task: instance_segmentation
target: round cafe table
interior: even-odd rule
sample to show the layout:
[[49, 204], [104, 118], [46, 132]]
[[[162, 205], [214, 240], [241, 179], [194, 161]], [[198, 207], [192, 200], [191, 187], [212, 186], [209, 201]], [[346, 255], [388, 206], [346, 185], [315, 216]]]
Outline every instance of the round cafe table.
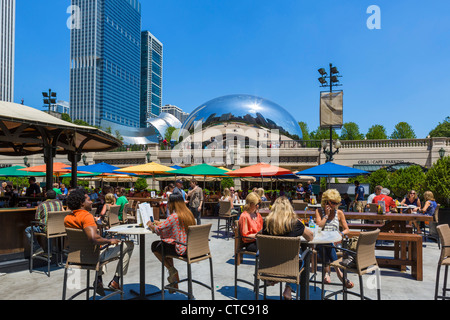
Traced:
[[113, 227], [105, 231], [112, 233], [123, 235], [139, 235], [139, 244], [140, 276], [140, 289], [139, 293], [133, 290], [130, 290], [131, 293], [137, 296], [137, 299], [145, 299], [150, 296], [162, 293], [159, 291], [148, 294], [145, 293], [145, 256], [146, 252], [145, 245], [145, 236], [154, 233], [146, 227], [141, 227], [137, 224], [125, 224], [119, 226]]
[[[315, 233], [313, 240], [307, 241], [302, 235], [301, 238], [302, 244], [309, 244], [313, 245], [322, 244], [328, 244], [342, 241], [342, 237], [339, 231], [322, 231]], [[309, 293], [310, 271], [310, 267], [306, 267], [301, 275], [300, 298], [302, 300], [309, 300]], [[311, 261], [311, 255], [308, 255], [308, 258], [304, 262], [304, 266], [309, 266]], [[307, 229], [311, 230], [308, 226]], [[322, 269], [323, 271], [323, 264]]]

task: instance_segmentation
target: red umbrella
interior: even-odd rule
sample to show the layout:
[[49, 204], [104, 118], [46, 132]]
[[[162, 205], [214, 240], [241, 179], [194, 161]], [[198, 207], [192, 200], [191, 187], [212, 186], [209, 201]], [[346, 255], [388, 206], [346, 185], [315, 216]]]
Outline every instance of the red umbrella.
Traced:
[[267, 177], [283, 175], [290, 174], [294, 174], [290, 170], [283, 168], [264, 163], [260, 163], [258, 164], [239, 169], [228, 172], [226, 174], [232, 177]]

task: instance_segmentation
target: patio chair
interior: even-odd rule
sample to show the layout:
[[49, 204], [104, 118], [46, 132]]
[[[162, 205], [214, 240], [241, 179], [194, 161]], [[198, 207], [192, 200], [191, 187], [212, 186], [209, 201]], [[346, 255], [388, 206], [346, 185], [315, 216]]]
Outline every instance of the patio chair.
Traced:
[[108, 227], [109, 229], [116, 226], [120, 225], [120, 221], [118, 216], [119, 214], [120, 206], [118, 205], [111, 205], [109, 209], [110, 210], [107, 210], [106, 214], [108, 222]]
[[[435, 300], [441, 299], [445, 300], [450, 298], [450, 297], [446, 296], [446, 292], [450, 291], [447, 287], [448, 272], [448, 268], [450, 264], [450, 228], [448, 224], [442, 224], [437, 227], [437, 231], [439, 235], [441, 243], [442, 243], [441, 248], [441, 253], [438, 264], [437, 268], [435, 288]], [[440, 278], [440, 271], [442, 266], [445, 266], [444, 281], [442, 289], [442, 295], [440, 296], [438, 295]]]
[[[204, 225], [195, 225], [188, 228], [186, 243], [181, 243], [187, 247], [185, 256], [173, 255], [166, 254], [164, 251], [164, 246], [162, 246], [162, 286], [161, 284], [162, 292], [162, 301], [165, 297], [164, 289], [169, 289], [187, 295], [188, 299], [190, 300], [194, 298], [192, 284], [193, 282], [203, 286], [211, 290], [211, 296], [213, 301], [215, 299], [214, 292], [213, 267], [212, 258], [209, 246], [209, 235], [212, 224], [208, 224]], [[181, 280], [177, 282], [171, 283], [166, 286], [165, 283], [165, 270], [164, 261], [166, 257], [186, 262], [187, 264], [187, 278]], [[209, 286], [199, 281], [192, 278], [192, 264], [202, 261], [208, 259], [209, 259], [210, 265], [210, 277], [211, 285]], [[185, 282], [186, 280], [188, 283], [188, 292], [173, 287], [171, 286], [177, 283]]]
[[439, 221], [439, 212], [440, 204], [437, 204], [434, 215], [434, 220], [429, 222], [428, 225], [428, 232], [424, 227], [424, 235], [427, 240], [430, 238], [436, 241], [437, 241], [439, 249], [440, 249], [440, 238], [437, 230], [437, 226], [440, 224]]
[[[237, 214], [233, 213], [232, 214], [233, 204], [229, 201], [219, 201], [219, 212], [217, 230], [218, 235], [221, 228], [225, 228], [227, 235], [227, 241], [229, 238], [229, 232], [232, 232], [233, 222], [233, 221], [237, 216]], [[220, 227], [220, 223], [221, 219], [225, 219], [226, 223], [226, 225], [222, 227]]]
[[259, 254], [258, 262], [256, 264], [256, 284], [255, 297], [258, 301], [259, 293], [259, 280], [263, 280], [265, 285], [264, 288], [264, 299], [266, 299], [267, 288], [266, 281], [280, 282], [280, 300], [282, 297], [282, 282], [297, 284], [296, 297], [298, 301], [299, 295], [300, 276], [304, 269], [303, 262], [307, 255], [311, 252], [308, 248], [303, 252], [300, 258], [300, 251], [301, 237], [288, 237], [272, 236], [257, 234], [256, 238]]
[[[234, 229], [235, 235], [235, 252], [234, 256], [235, 276], [235, 289], [234, 296], [237, 300], [237, 283], [240, 282], [245, 283], [253, 287], [253, 291], [255, 291], [256, 285], [256, 265], [258, 261], [258, 257], [256, 252], [249, 251], [245, 249], [244, 243], [241, 239], [245, 238], [241, 235], [238, 223], [238, 221], [234, 221], [235, 225]], [[256, 257], [255, 258], [255, 270], [253, 283], [247, 280], [238, 278], [238, 267], [241, 263], [243, 259], [244, 254]]]
[[[86, 300], [89, 300], [89, 293], [92, 288], [93, 292], [93, 300], [96, 300], [97, 290], [97, 280], [98, 274], [103, 266], [114, 261], [119, 260], [120, 268], [120, 290], [112, 290], [108, 288], [104, 288], [105, 291], [113, 291], [99, 300], [103, 300], [115, 295], [120, 294], [122, 300], [123, 298], [123, 276], [122, 272], [123, 258], [123, 242], [120, 246], [120, 253], [119, 257], [115, 257], [105, 261], [100, 262], [101, 249], [99, 245], [93, 245], [88, 238], [82, 229], [77, 229], [67, 228], [66, 230], [69, 243], [69, 251], [67, 261], [65, 266], [62, 299], [66, 301], [68, 273], [68, 269], [78, 269], [87, 271], [86, 284], [86, 288], [80, 290], [72, 295], [68, 300], [72, 300], [84, 292], [86, 292]], [[90, 287], [90, 270], [95, 271], [94, 285]]]
[[342, 299], [347, 300], [347, 294], [351, 294], [359, 297], [363, 300], [366, 299], [371, 300], [364, 296], [364, 285], [362, 277], [363, 275], [373, 271], [376, 271], [377, 287], [377, 299], [381, 300], [381, 287], [380, 270], [378, 266], [375, 254], [375, 246], [377, 238], [381, 230], [377, 229], [373, 231], [361, 232], [357, 244], [356, 251], [352, 251], [344, 248], [335, 247], [335, 249], [344, 252], [346, 252], [355, 259], [355, 266], [346, 266], [344, 263], [344, 258], [343, 256], [329, 265], [335, 268], [340, 268], [343, 272], [343, 278], [347, 280], [347, 273], [352, 272], [358, 274], [359, 280], [360, 294], [347, 290], [345, 281], [344, 281], [342, 290], [336, 291], [324, 297], [324, 271], [322, 277], [322, 299], [327, 299], [340, 293], [344, 294]]
[[377, 213], [378, 209], [378, 204], [374, 203], [370, 203], [369, 206], [369, 210], [367, 211], [372, 212], [373, 212]]
[[[59, 258], [61, 258], [61, 263], [63, 259], [62, 249], [63, 247], [63, 239], [66, 235], [64, 224], [64, 219], [70, 211], [56, 211], [54, 212], [48, 212], [48, 216], [46, 229], [46, 233], [35, 233], [32, 227], [31, 230], [31, 238], [30, 255], [29, 268], [30, 274], [33, 270], [33, 263], [34, 259], [42, 260], [47, 262], [47, 274], [50, 278], [50, 267], [52, 255], [52, 246], [51, 244], [53, 239], [59, 239], [60, 243], [58, 246], [58, 251], [54, 251], [57, 253], [57, 264], [59, 264]], [[47, 252], [43, 255], [35, 255], [33, 250], [34, 246], [34, 236], [39, 237], [44, 237], [47, 241], [46, 248], [47, 246]], [[33, 221], [32, 225], [42, 225], [37, 221]]]
[[[128, 222], [136, 223], [137, 221], [136, 213], [136, 209], [139, 205], [139, 201], [131, 200], [129, 200], [129, 203], [128, 210], [126, 213]], [[125, 212], [124, 213], [125, 215]]]
[[129, 203], [126, 203], [123, 208], [122, 213], [122, 219], [120, 221], [121, 224], [125, 224], [128, 223], [127, 213], [129, 209]]

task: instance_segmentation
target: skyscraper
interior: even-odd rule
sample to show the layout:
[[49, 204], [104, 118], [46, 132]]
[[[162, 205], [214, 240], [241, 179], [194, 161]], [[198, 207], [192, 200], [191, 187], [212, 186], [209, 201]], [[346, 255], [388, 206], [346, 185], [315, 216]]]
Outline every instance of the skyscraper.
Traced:
[[157, 117], [161, 114], [162, 100], [162, 85], [163, 53], [163, 46], [161, 42], [148, 31], [143, 31], [141, 35], [141, 78], [140, 101], [140, 117], [141, 127], [146, 127], [147, 118], [152, 118]]
[[16, 0], [0, 0], [0, 78], [0, 101], [4, 101], [13, 102], [14, 98], [14, 78], [15, 44], [15, 16]]
[[141, 10], [141, 3], [136, 0], [72, 0], [72, 6], [79, 9], [80, 21], [79, 28], [71, 29], [71, 69], [70, 94], [71, 118], [85, 121], [92, 125], [100, 126], [104, 129], [112, 124], [139, 127], [140, 58]]

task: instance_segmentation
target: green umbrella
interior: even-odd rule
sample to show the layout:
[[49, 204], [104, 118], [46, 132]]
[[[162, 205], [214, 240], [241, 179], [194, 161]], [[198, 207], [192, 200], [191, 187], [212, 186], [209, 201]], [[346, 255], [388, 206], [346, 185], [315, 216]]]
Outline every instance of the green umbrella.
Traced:
[[[93, 177], [98, 176], [103, 174], [101, 173], [77, 173], [77, 177]], [[71, 177], [71, 173], [67, 173], [69, 174], [62, 175], [61, 178]]]
[[175, 170], [168, 172], [168, 174], [173, 175], [182, 175], [201, 176], [205, 176], [203, 177], [210, 176], [227, 177], [229, 176], [225, 173], [228, 171], [206, 164], [201, 164], [199, 165], [187, 167], [181, 169]]
[[21, 166], [11, 166], [13, 167], [9, 167], [0, 169], [0, 176], [3, 177], [31, 177], [29, 176], [39, 177], [46, 176], [46, 173], [36, 172], [29, 172], [18, 169], [23, 169], [27, 167]]

